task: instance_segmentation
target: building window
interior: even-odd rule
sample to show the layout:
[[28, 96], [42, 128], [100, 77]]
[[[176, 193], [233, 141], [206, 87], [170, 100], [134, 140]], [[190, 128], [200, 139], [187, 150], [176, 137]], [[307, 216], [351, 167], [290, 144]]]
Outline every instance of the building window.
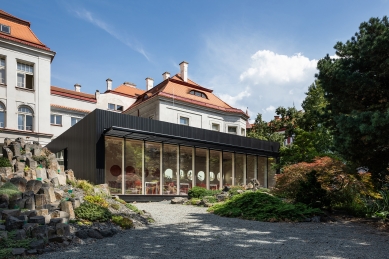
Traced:
[[215, 123], [212, 123], [212, 130], [215, 131], [220, 131], [220, 125]]
[[233, 134], [237, 134], [237, 127], [235, 126], [228, 126], [228, 133]]
[[33, 89], [33, 80], [34, 76], [33, 67], [34, 66], [21, 63], [18, 62], [17, 65], [17, 86], [23, 88], [29, 89]]
[[1, 58], [0, 59], [0, 84], [5, 84], [5, 59]]
[[189, 118], [185, 117], [180, 117], [180, 124], [189, 126]]
[[108, 110], [117, 111], [123, 111], [123, 107], [122, 105], [118, 105], [110, 103], [108, 103]]
[[245, 136], [245, 129], [241, 129], [241, 136]]
[[199, 97], [201, 97], [207, 99], [208, 99], [206, 95], [203, 93], [199, 91], [193, 90], [192, 90], [188, 93]]
[[0, 25], [0, 31], [4, 33], [10, 34], [10, 26], [5, 25], [1, 24]]
[[5, 105], [4, 107], [3, 103], [0, 102], [0, 128], [4, 128], [5, 126]]
[[18, 128], [19, 130], [23, 130], [32, 131], [33, 129], [33, 112], [30, 107], [24, 106], [20, 106], [18, 109]]
[[51, 124], [54, 125], [62, 125], [62, 115], [51, 114]]
[[71, 126], [73, 126], [78, 122], [82, 119], [81, 118], [71, 117]]

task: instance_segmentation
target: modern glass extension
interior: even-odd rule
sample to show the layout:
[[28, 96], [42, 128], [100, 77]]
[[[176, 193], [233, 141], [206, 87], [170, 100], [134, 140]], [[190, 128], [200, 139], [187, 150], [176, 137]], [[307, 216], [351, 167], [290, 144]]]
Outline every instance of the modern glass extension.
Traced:
[[258, 179], [262, 187], [270, 188], [274, 186], [276, 172], [271, 165], [276, 162], [276, 158], [240, 153], [235, 153], [221, 150], [172, 144], [168, 144], [134, 139], [105, 136], [105, 180], [113, 194], [132, 195], [186, 195], [192, 186], [198, 186], [210, 189], [219, 189], [226, 185], [246, 185], [253, 179]]

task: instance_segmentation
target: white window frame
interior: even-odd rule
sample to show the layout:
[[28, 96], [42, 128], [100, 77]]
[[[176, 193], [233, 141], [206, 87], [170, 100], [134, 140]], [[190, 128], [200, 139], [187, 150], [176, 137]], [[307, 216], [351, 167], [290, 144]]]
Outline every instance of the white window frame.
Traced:
[[[17, 87], [33, 90], [34, 90], [34, 65], [21, 62], [18, 61], [16, 71], [17, 69], [16, 77]], [[27, 75], [32, 76], [32, 84], [31, 88], [27, 88], [26, 85], [26, 81]], [[19, 75], [23, 75], [23, 82], [20, 84], [18, 80]]]
[[[216, 123], [211, 123], [211, 130], [220, 132], [220, 124]], [[217, 130], [213, 128], [215, 127], [213, 126], [217, 126]]]
[[0, 121], [0, 128], [5, 128], [6, 124], [6, 107], [1, 101], [0, 103], [0, 113], [3, 113], [4, 121]]
[[[123, 112], [124, 110], [124, 106], [122, 105], [120, 105], [112, 103], [108, 103], [108, 110], [112, 111]], [[110, 108], [110, 105], [114, 106], [113, 107], [113, 109]], [[122, 107], [121, 108], [121, 109], [118, 108]]]
[[[0, 32], [8, 34], [11, 34], [11, 26], [6, 25], [2, 24], [0, 24]], [[4, 27], [8, 27], [8, 32], [4, 31], [3, 28]]]
[[[236, 126], [230, 125], [232, 126], [227, 126], [227, 133], [237, 135], [238, 127]], [[235, 132], [230, 132], [229, 128], [230, 129], [231, 128], [235, 128]]]
[[[50, 121], [51, 125], [62, 126], [62, 122], [63, 116], [59, 114], [51, 114], [50, 119]], [[57, 117], [60, 117], [61, 123], [57, 123]], [[54, 124], [51, 120], [52, 116], [54, 116]]]
[[4, 57], [0, 57], [0, 75], [2, 74], [1, 72], [2, 70], [4, 77], [2, 77], [4, 78], [0, 77], [0, 84], [1, 84], [5, 85], [6, 83], [6, 62]]
[[[71, 126], [73, 126], [79, 122], [82, 118], [75, 117], [71, 117]], [[77, 120], [76, 121], [73, 125], [73, 119]]]
[[[19, 130], [29, 131], [33, 131], [34, 127], [34, 112], [32, 108], [28, 106], [22, 105], [18, 107], [17, 117], [18, 127]], [[27, 120], [27, 116], [31, 116], [32, 124], [30, 129], [27, 129], [27, 124], [26, 126]], [[19, 116], [22, 116], [23, 120], [23, 125], [19, 125]], [[22, 108], [25, 108], [29, 110], [30, 110], [30, 112], [22, 111], [18, 110]]]
[[243, 128], [241, 128], [241, 136], [245, 136], [245, 129]]
[[[184, 125], [189, 126], [190, 124], [190, 118], [188, 117], [183, 116], [179, 116], [179, 123], [180, 125]], [[186, 119], [187, 120], [187, 124], [181, 123], [181, 119]]]

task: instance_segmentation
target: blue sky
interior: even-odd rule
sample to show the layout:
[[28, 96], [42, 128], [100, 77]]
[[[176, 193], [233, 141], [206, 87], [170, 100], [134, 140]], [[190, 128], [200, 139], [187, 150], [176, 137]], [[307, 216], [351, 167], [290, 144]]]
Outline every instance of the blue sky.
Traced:
[[189, 62], [188, 74], [191, 79], [205, 87], [212, 88], [214, 93], [233, 106], [245, 110], [247, 106], [252, 120], [258, 113], [262, 113], [265, 120], [270, 120], [274, 115], [274, 109], [279, 106], [295, 106], [299, 108], [309, 85], [314, 81], [317, 61], [327, 54], [334, 55], [333, 47], [337, 41], [345, 41], [353, 36], [361, 22], [366, 21], [371, 17], [382, 17], [389, 12], [389, 0], [352, 1], [332, 0], [297, 1], [287, 0], [283, 1], [215, 0], [130, 1], [126, 0], [104, 1], [94, 0], [77, 1], [5, 0], [0, 8], [22, 19], [30, 21], [32, 29], [40, 40], [57, 53], [52, 64], [52, 85], [72, 89], [75, 83], [82, 84], [82, 92], [93, 93], [97, 90], [106, 90], [105, 79], [111, 78], [115, 87], [126, 81], [133, 82], [138, 88], [145, 89], [145, 77], [153, 77], [157, 85], [162, 79], [162, 73], [168, 70], [172, 75], [179, 72], [179, 63], [184, 60]]

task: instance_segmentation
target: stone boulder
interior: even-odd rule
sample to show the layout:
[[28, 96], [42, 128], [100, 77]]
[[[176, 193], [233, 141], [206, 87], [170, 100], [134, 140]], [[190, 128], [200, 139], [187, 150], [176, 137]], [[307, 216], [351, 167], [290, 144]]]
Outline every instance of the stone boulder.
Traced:
[[6, 147], [10, 145], [12, 142], [12, 140], [8, 138], [5, 138], [4, 141], [4, 146], [6, 146]]
[[69, 218], [71, 219], [75, 219], [75, 214], [73, 209], [72, 202], [68, 201], [62, 201], [61, 204], [61, 211], [67, 212], [69, 214]]
[[8, 147], [10, 148], [14, 156], [17, 157], [21, 155], [21, 144], [19, 142], [13, 141]]
[[21, 220], [15, 217], [11, 216], [10, 216], [6, 218], [5, 224], [6, 230], [9, 231], [20, 229], [22, 228], [24, 224], [24, 220]]
[[26, 191], [26, 187], [27, 181], [26, 179], [22, 177], [17, 177], [19, 178], [14, 178], [10, 179], [10, 182], [16, 186], [20, 192], [24, 192]]
[[67, 224], [62, 223], [58, 223], [57, 225], [56, 223], [56, 234], [59, 236], [70, 236], [70, 226]]
[[37, 180], [29, 180], [26, 185], [26, 191], [33, 191], [35, 195], [36, 194], [38, 193], [38, 192], [42, 186], [42, 182]]
[[48, 179], [52, 179], [56, 177], [57, 177], [58, 174], [56, 170], [50, 169], [45, 170], [47, 171], [47, 177]]
[[34, 160], [33, 159], [32, 157], [28, 156], [26, 158], [26, 165], [30, 167], [28, 168], [35, 170], [37, 167], [38, 163]]
[[11, 149], [7, 147], [3, 146], [2, 150], [3, 156], [3, 157], [8, 158], [9, 161], [11, 162], [13, 158], [13, 153]]
[[36, 209], [44, 209], [46, 207], [47, 203], [45, 194], [35, 194], [35, 205]]
[[6, 176], [6, 177], [10, 175], [12, 175], [13, 172], [12, 167], [0, 167], [0, 174], [2, 174]]
[[61, 200], [63, 198], [64, 194], [65, 194], [63, 190], [59, 189], [54, 189], [54, 192], [57, 200]]
[[188, 201], [188, 199], [183, 197], [176, 197], [171, 200], [171, 204], [183, 204]]
[[48, 227], [45, 225], [38, 225], [38, 226], [32, 229], [31, 232], [31, 236], [34, 238], [46, 241], [47, 239], [48, 241]]
[[45, 168], [36, 168], [36, 176], [37, 178], [41, 178], [42, 182], [43, 181], [47, 179], [47, 173]]
[[21, 210], [19, 209], [11, 209], [7, 210], [4, 210], [0, 211], [2, 220], [6, 220], [9, 217], [16, 217], [16, 218], [20, 216], [21, 214]]
[[8, 208], [9, 202], [9, 196], [6, 194], [0, 194], [0, 208]]
[[74, 181], [76, 180], [74, 174], [73, 170], [70, 169], [68, 170], [65, 171], [66, 177], [66, 179], [70, 181]]
[[61, 174], [57, 174], [58, 181], [60, 186], [65, 186], [66, 184], [66, 176]]
[[25, 149], [23, 148], [25, 148], [25, 144], [26, 144], [24, 139], [20, 137], [19, 137], [15, 139], [15, 143], [16, 142], [20, 143], [21, 148]]

